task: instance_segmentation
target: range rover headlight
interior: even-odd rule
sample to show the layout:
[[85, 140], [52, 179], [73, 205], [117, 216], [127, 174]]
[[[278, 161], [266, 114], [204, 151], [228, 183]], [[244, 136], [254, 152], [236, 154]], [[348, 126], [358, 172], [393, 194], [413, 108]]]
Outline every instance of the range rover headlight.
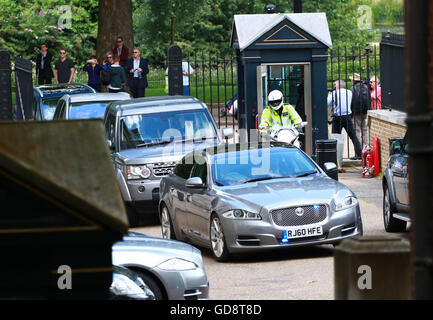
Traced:
[[231, 219], [251, 220], [260, 220], [262, 219], [259, 213], [255, 213], [243, 210], [237, 209], [233, 210], [231, 210], [224, 213], [223, 212], [223, 217]]
[[141, 179], [147, 179], [149, 178], [151, 174], [151, 170], [145, 165], [133, 165], [129, 166], [125, 166], [125, 175], [128, 180]]
[[344, 210], [357, 205], [358, 203], [358, 201], [356, 197], [354, 196], [346, 196], [346, 197], [342, 199], [342, 200], [335, 203], [335, 210], [338, 211]]

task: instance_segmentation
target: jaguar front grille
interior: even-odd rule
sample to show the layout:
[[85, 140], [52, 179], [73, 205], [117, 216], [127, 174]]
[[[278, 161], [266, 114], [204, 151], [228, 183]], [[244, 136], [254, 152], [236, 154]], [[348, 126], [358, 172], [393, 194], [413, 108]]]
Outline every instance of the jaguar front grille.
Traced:
[[272, 210], [271, 213], [272, 218], [275, 224], [279, 226], [298, 226], [314, 224], [319, 223], [323, 221], [327, 218], [327, 209], [326, 205], [308, 205], [306, 206], [299, 206], [280, 209]]

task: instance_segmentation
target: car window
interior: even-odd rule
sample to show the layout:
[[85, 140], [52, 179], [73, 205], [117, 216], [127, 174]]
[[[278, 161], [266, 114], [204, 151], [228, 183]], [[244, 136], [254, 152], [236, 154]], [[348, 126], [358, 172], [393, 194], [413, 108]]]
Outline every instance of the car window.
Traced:
[[52, 98], [42, 99], [41, 107], [42, 111], [43, 119], [46, 120], [51, 120], [53, 119], [57, 104], [57, 103], [60, 98], [61, 97], [56, 97], [58, 98]]
[[60, 119], [65, 119], [64, 114], [65, 105], [65, 101], [64, 100], [60, 100], [56, 108], [55, 113], [53, 117], [53, 119], [59, 120]]
[[107, 118], [105, 123], [105, 127], [107, 138], [107, 140], [110, 140], [114, 146], [115, 142], [115, 122], [116, 118], [112, 113], [108, 113]]
[[88, 102], [72, 103], [69, 109], [69, 119], [85, 119], [96, 118], [103, 119], [106, 107], [110, 101], [101, 101], [103, 102], [91, 101], [93, 102]]
[[212, 162], [212, 179], [218, 185], [222, 186], [242, 184], [252, 179], [257, 179], [271, 177], [275, 178], [282, 177], [295, 177], [306, 173], [318, 171], [314, 163], [297, 148], [278, 148], [246, 150], [236, 151], [214, 155]]
[[180, 141], [205, 138], [210, 139], [216, 139], [217, 135], [216, 130], [212, 124], [206, 111], [202, 109], [197, 110], [190, 110], [133, 115], [126, 116], [121, 119], [121, 149], [133, 148], [137, 146], [146, 146], [146, 144], [152, 144], [164, 141], [169, 141], [173, 140]]
[[193, 169], [194, 164], [192, 158], [188, 158], [184, 157], [176, 166], [173, 173], [177, 176], [181, 178], [186, 180], [187, 179], [190, 177], [191, 170]]
[[191, 177], [199, 177], [202, 179], [203, 183], [207, 184], [207, 174], [208, 176], [207, 169], [207, 164], [205, 159], [201, 157], [197, 158], [197, 157], [194, 158], [198, 161], [195, 164], [194, 169], [191, 175]]
[[38, 101], [35, 96], [34, 98], [33, 96], [33, 108], [34, 116], [35, 120], [41, 120], [41, 116], [40, 111], [38, 107]]

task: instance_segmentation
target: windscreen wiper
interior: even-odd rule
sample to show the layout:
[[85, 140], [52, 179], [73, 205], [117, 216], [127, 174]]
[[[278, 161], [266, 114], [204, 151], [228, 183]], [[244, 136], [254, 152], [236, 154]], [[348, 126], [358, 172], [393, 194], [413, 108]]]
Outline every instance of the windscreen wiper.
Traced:
[[294, 177], [296, 177], [296, 178], [308, 176], [318, 172], [319, 171], [315, 170], [313, 171], [307, 172], [300, 174]]
[[156, 142], [144, 143], [138, 144], [135, 146], [136, 148], [141, 147], [145, 147], [157, 145], [161, 145], [168, 144], [172, 142], [171, 140], [166, 140], [162, 141], [158, 141]]
[[253, 182], [262, 181], [274, 179], [289, 178], [293, 178], [293, 176], [270, 176], [266, 177], [263, 177], [251, 179], [245, 181], [242, 183], [246, 183]]
[[195, 138], [184, 140], [174, 140], [174, 142], [182, 142], [184, 143], [189, 142], [204, 141], [208, 139], [212, 139], [214, 140], [218, 138], [214, 136], [210, 136], [212, 137], [207, 137]]

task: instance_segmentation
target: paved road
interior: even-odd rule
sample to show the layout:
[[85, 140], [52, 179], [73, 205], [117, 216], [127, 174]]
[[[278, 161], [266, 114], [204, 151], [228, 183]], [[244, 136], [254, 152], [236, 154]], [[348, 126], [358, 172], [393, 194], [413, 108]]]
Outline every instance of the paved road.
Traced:
[[[253, 299], [257, 300], [308, 299], [334, 299], [333, 245], [323, 245], [310, 247], [295, 248], [257, 254], [246, 255], [228, 263], [219, 263], [214, 260], [210, 251], [206, 249], [201, 249], [210, 285], [210, 299], [233, 300], [242, 300]], [[380, 178], [364, 179], [360, 177], [361, 167], [356, 167], [347, 168], [347, 172], [339, 175], [339, 180], [353, 190], [359, 199], [365, 235], [374, 235], [385, 234], [382, 218], [382, 193], [381, 182]], [[133, 230], [152, 236], [162, 237], [159, 224]]]

